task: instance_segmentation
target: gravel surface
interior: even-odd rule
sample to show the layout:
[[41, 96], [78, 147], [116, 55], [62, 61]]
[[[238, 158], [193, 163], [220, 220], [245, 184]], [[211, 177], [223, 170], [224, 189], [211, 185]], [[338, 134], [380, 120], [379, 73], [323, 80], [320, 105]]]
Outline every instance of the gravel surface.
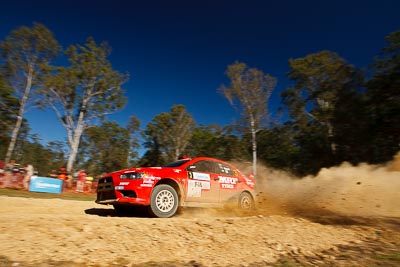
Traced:
[[178, 216], [167, 219], [150, 218], [141, 213], [118, 217], [112, 208], [85, 201], [72, 201], [56, 199], [38, 199], [0, 196], [0, 266], [170, 266], [398, 266], [400, 262], [400, 217], [342, 216], [332, 213], [318, 213], [312, 212], [295, 215], [283, 212], [260, 210], [252, 214], [242, 215], [230, 211], [220, 210], [186, 209]]
[[[89, 201], [74, 201], [70, 200], [27, 198], [0, 196], [0, 267], [42, 267], [59, 266], [63, 267], [112, 266], [140, 267], [149, 266], [179, 267], [212, 266], [219, 267], [252, 266], [396, 266], [400, 265], [400, 152], [391, 162], [381, 165], [361, 164], [355, 167], [347, 163], [327, 169], [323, 169], [316, 175], [300, 179], [259, 165], [257, 187], [260, 194], [257, 199], [257, 210], [250, 214], [240, 214], [233, 210], [197, 209], [185, 209], [177, 216], [167, 219], [150, 218], [142, 210], [123, 216], [117, 216], [112, 207], [99, 205]], [[246, 172], [250, 164], [234, 163]]]

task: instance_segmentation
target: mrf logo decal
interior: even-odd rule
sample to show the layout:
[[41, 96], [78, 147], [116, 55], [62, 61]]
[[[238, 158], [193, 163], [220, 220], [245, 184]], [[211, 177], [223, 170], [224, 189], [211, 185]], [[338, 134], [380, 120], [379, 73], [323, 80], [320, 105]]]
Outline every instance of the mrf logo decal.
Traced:
[[234, 189], [236, 186], [238, 179], [233, 177], [222, 176], [218, 176], [220, 185], [221, 188], [226, 189]]

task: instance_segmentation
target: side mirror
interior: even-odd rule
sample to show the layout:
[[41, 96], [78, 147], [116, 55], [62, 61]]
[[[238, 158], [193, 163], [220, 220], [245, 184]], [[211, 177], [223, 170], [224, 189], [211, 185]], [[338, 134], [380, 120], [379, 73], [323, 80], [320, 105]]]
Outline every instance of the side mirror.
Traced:
[[196, 166], [195, 165], [191, 165], [187, 167], [187, 170], [192, 170], [196, 169]]

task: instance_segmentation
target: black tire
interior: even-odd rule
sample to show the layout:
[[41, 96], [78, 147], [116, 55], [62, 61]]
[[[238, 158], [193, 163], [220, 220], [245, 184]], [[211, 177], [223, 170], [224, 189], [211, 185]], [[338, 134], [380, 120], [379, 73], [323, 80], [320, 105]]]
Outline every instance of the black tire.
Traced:
[[161, 218], [168, 218], [174, 216], [177, 212], [179, 205], [179, 200], [178, 195], [176, 191], [172, 186], [166, 184], [162, 184], [156, 186], [153, 190], [151, 195], [150, 204], [150, 212], [155, 216]]
[[242, 192], [239, 197], [239, 199], [238, 206], [240, 210], [245, 211], [250, 211], [254, 210], [255, 206], [255, 203], [253, 198], [251, 194], [247, 192]]

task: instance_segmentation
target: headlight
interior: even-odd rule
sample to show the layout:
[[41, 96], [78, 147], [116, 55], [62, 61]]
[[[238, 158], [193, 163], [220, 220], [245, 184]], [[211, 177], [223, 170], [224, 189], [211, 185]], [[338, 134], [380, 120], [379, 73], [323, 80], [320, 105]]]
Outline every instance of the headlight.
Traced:
[[146, 175], [146, 173], [144, 172], [129, 172], [131, 173], [127, 173], [121, 174], [119, 178], [121, 179], [136, 180], [144, 178]]

